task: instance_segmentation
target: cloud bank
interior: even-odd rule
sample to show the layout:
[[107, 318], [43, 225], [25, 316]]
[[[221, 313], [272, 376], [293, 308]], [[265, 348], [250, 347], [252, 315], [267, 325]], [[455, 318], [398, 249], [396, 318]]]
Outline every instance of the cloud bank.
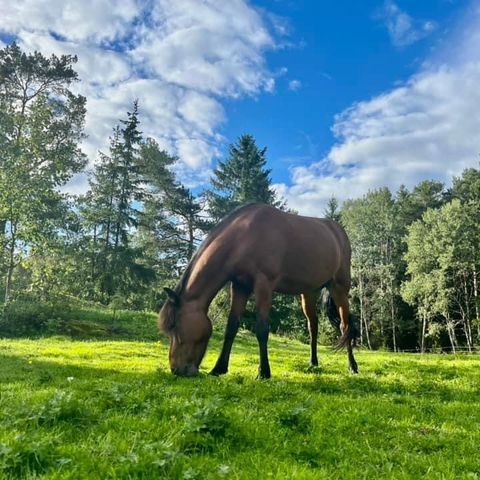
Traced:
[[386, 186], [395, 191], [402, 183], [411, 188], [421, 180], [434, 178], [448, 183], [452, 175], [461, 173], [465, 167], [478, 165], [480, 149], [480, 33], [480, 8], [476, 7], [469, 12], [469, 22], [463, 24], [459, 34], [453, 34], [449, 39], [450, 49], [439, 59], [432, 60], [403, 84], [370, 99], [356, 103], [335, 117], [332, 129], [337, 140], [326, 156], [308, 166], [295, 167], [291, 169], [292, 182], [290, 186], [282, 184], [276, 186], [278, 192], [288, 200], [290, 206], [305, 214], [322, 215], [328, 199], [335, 195], [340, 201], [361, 196], [371, 189]]
[[209, 168], [213, 158], [219, 155], [219, 147], [223, 140], [218, 131], [225, 118], [221, 100], [273, 91], [275, 80], [265, 63], [264, 52], [275, 47], [275, 41], [263, 17], [244, 0], [215, 1], [179, 0], [119, 1], [113, 0], [22, 0], [17, 2], [2, 2], [2, 15], [0, 19], [0, 32], [14, 36], [22, 48], [29, 50], [37, 49], [45, 54], [77, 54], [79, 60], [76, 68], [82, 81], [75, 88], [88, 98], [87, 110], [85, 151], [93, 161], [98, 149], [106, 149], [112, 128], [131, 109], [134, 98], [139, 100], [143, 133], [157, 139], [161, 146], [181, 158], [179, 168], [190, 182], [199, 181]]

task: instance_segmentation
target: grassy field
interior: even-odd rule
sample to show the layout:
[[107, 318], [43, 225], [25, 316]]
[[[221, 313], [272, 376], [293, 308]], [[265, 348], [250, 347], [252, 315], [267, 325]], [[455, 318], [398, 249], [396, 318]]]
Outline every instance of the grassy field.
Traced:
[[[299, 479], [428, 478], [437, 479], [480, 478], [480, 358], [476, 356], [421, 355], [357, 352], [360, 375], [352, 376], [347, 371], [345, 354], [321, 348], [321, 368], [308, 371], [308, 346], [278, 337], [270, 338], [270, 352], [273, 377], [270, 381], [256, 381], [257, 342], [249, 333], [241, 333], [234, 347], [230, 373], [220, 379], [205, 375], [192, 379], [174, 378], [167, 369], [167, 342], [99, 341], [73, 341], [62, 337], [34, 340], [0, 340], [0, 478], [96, 479], [119, 478], [219, 479], [292, 478]], [[202, 367], [204, 374], [212, 367], [220, 347], [220, 336], [215, 336]]]

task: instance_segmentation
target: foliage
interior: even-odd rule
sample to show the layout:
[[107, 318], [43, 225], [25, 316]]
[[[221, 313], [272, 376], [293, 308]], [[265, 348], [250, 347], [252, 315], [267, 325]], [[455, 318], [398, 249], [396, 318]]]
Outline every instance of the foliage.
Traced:
[[87, 306], [81, 306], [75, 299], [50, 301], [46, 302], [25, 294], [22, 298], [13, 301], [6, 305], [0, 313], [0, 336], [11, 337], [35, 337], [61, 335], [68, 336], [72, 338], [93, 339], [123, 339], [154, 340], [158, 339], [157, 314], [146, 312], [137, 312], [119, 309], [118, 305], [112, 305], [111, 308]]
[[456, 327], [461, 326], [467, 346], [471, 351], [473, 344], [472, 326], [476, 284], [475, 280], [480, 264], [480, 259], [478, 255], [478, 241], [480, 230], [476, 217], [477, 213], [466, 205], [462, 205], [458, 199], [454, 199], [437, 210], [427, 210], [421, 219], [410, 225], [407, 242], [408, 250], [405, 256], [408, 266], [407, 272], [411, 278], [404, 283], [403, 294], [405, 299], [417, 307], [418, 316], [422, 319], [422, 334], [421, 347], [424, 351], [424, 336], [429, 323], [433, 321], [439, 322], [448, 334], [451, 348], [455, 350], [458, 346]]
[[59, 215], [62, 196], [57, 190], [86, 165], [86, 159], [78, 147], [78, 142], [82, 139], [86, 99], [80, 95], [74, 95], [69, 88], [78, 77], [72, 66], [78, 60], [73, 56], [52, 56], [48, 59], [38, 52], [26, 54], [14, 43], [0, 50], [0, 216], [1, 260], [0, 264], [5, 281], [5, 298], [8, 302], [12, 296], [13, 274], [31, 247], [41, 248], [44, 241], [55, 235], [55, 222]]
[[281, 206], [282, 202], [278, 199], [271, 185], [270, 175], [271, 171], [266, 168], [266, 148], [259, 149], [252, 135], [245, 134], [241, 136], [235, 144], [230, 145], [228, 158], [224, 161], [220, 161], [213, 174], [211, 181], [212, 189], [206, 192], [210, 214], [215, 221], [219, 221], [234, 209], [242, 205], [254, 202], [259, 202], [277, 206]]
[[399, 261], [399, 245], [400, 241], [394, 201], [391, 192], [386, 188], [370, 192], [360, 199], [346, 202], [342, 210], [342, 220], [350, 239], [352, 246], [352, 273], [354, 281], [353, 296], [355, 304], [358, 305], [360, 320], [360, 334], [361, 342], [369, 346], [390, 346], [396, 351], [398, 340], [397, 309], [399, 289], [396, 273]]
[[340, 206], [338, 201], [335, 196], [333, 196], [327, 201], [327, 206], [323, 213], [325, 218], [328, 218], [335, 221], [339, 223], [341, 223], [341, 215]]

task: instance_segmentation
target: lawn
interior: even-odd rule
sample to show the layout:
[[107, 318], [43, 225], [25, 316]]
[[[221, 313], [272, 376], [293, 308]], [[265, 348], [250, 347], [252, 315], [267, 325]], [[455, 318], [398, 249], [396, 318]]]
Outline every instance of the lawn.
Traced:
[[64, 337], [0, 340], [0, 478], [97, 479], [117, 478], [240, 479], [270, 478], [285, 479], [331, 479], [428, 478], [437, 479], [480, 478], [480, 357], [473, 356], [395, 354], [361, 351], [357, 352], [360, 374], [355, 376], [348, 374], [345, 353], [320, 348], [321, 368], [308, 370], [308, 345], [274, 336], [269, 340], [273, 379], [266, 381], [255, 380], [258, 359], [256, 341], [248, 332], [242, 332], [235, 343], [229, 374], [219, 378], [205, 375], [215, 362], [221, 339], [217, 334], [211, 343], [199, 377], [192, 379], [173, 378], [167, 367], [167, 342], [101, 341], [74, 341]]

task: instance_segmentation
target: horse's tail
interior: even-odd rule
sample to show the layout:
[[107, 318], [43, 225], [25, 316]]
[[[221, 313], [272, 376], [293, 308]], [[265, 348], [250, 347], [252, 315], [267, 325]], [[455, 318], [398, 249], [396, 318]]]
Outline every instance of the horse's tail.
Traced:
[[326, 309], [327, 316], [334, 329], [341, 335], [337, 344], [336, 349], [338, 350], [346, 347], [348, 343], [352, 340], [354, 344], [359, 335], [359, 331], [355, 324], [353, 316], [349, 313], [349, 328], [345, 332], [341, 333], [340, 325], [341, 321], [338, 310], [333, 298], [327, 288], [325, 289], [323, 299]]

